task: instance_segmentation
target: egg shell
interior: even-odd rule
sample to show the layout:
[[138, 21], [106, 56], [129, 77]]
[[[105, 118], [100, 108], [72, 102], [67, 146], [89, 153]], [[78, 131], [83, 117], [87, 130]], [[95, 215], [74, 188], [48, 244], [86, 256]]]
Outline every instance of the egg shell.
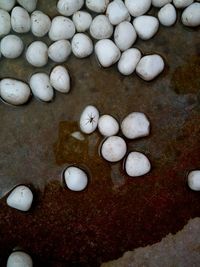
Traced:
[[78, 32], [84, 32], [88, 30], [92, 22], [92, 17], [89, 12], [83, 11], [78, 11], [74, 13], [72, 19], [74, 24], [77, 31]]
[[33, 267], [33, 262], [30, 256], [26, 253], [22, 251], [16, 251], [12, 253], [11, 253], [9, 257], [8, 256], [7, 265], [5, 266], [10, 267]]
[[38, 10], [35, 10], [31, 15], [31, 30], [33, 34], [34, 35], [38, 37], [42, 37], [46, 35], [48, 32], [51, 26], [51, 21], [49, 17], [45, 14], [42, 12]]
[[136, 48], [130, 48], [122, 53], [120, 60], [118, 62], [118, 69], [120, 73], [124, 75], [128, 75], [132, 74], [135, 70], [137, 65], [141, 58], [141, 52]]
[[15, 35], [6, 35], [1, 41], [1, 47], [0, 45], [2, 55], [7, 58], [12, 59], [19, 57], [22, 53], [24, 48], [23, 40], [22, 42], [21, 38]]
[[193, 0], [173, 0], [173, 3], [176, 8], [181, 9], [186, 7], [190, 5], [195, 1]]
[[112, 36], [113, 32], [113, 26], [110, 22], [107, 16], [103, 15], [97, 15], [93, 20], [90, 26], [90, 35], [94, 38], [98, 40], [103, 39], [110, 38]]
[[84, 0], [59, 0], [57, 4], [57, 9], [59, 13], [66, 16], [70, 16], [74, 14], [77, 11], [81, 9], [84, 3]]
[[37, 0], [17, 0], [18, 3], [25, 9], [29, 12], [31, 13], [32, 12], [36, 9], [37, 4]]
[[71, 42], [72, 50], [73, 54], [77, 57], [79, 58], [83, 58], [87, 57], [92, 54], [93, 50], [93, 45], [92, 41], [86, 34], [82, 33], [78, 33], [76, 34], [75, 34]]
[[53, 41], [55, 41], [65, 39], [71, 39], [75, 33], [75, 26], [72, 20], [63, 16], [58, 16], [52, 19], [51, 27], [49, 31], [49, 38]]
[[2, 9], [0, 9], [0, 37], [1, 37], [8, 34], [10, 32], [11, 28], [11, 21], [10, 14], [6, 11]]
[[16, 0], [8, 0], [10, 1], [6, 0], [0, 0], [0, 9], [2, 9], [6, 11], [10, 12], [14, 6], [16, 2]]
[[88, 182], [88, 177], [86, 173], [81, 169], [77, 167], [73, 166], [71, 166], [67, 168], [64, 173], [64, 178], [66, 185], [70, 190], [75, 191], [80, 191], [84, 190], [87, 186]]
[[159, 22], [158, 19], [152, 16], [148, 15], [143, 15], [138, 17], [133, 20], [133, 25], [138, 35], [141, 39], [146, 40], [150, 39], [155, 35], [158, 30], [159, 26]]
[[115, 0], [111, 2], [110, 2], [108, 6], [106, 11], [106, 15], [107, 15], [111, 23], [111, 24], [116, 25], [125, 20], [129, 17], [129, 13], [127, 8], [122, 0]]
[[35, 41], [31, 43], [27, 49], [26, 54], [26, 58], [28, 62], [32, 65], [36, 67], [42, 67], [46, 65], [48, 61], [48, 49], [47, 45], [43, 42], [39, 41]]
[[131, 177], [135, 177], [142, 176], [148, 173], [151, 169], [151, 164], [148, 158], [143, 154], [139, 152], [133, 152], [129, 153], [125, 161], [125, 170], [127, 174]]
[[151, 5], [151, 0], [125, 0], [125, 4], [129, 12], [133, 17], [137, 17], [142, 15], [144, 14], [150, 9]]
[[99, 112], [97, 108], [91, 105], [89, 105], [85, 107], [80, 117], [80, 128], [83, 133], [90, 134], [96, 130], [98, 124], [99, 116]]
[[196, 3], [196, 2], [192, 4], [185, 9], [182, 14], [181, 20], [184, 25], [190, 27], [196, 27], [200, 25], [200, 3]]
[[29, 13], [23, 8], [18, 6], [17, 6], [13, 8], [11, 14], [11, 24], [13, 31], [17, 32], [18, 33], [26, 33], [30, 31], [31, 27], [31, 21]]
[[119, 130], [119, 124], [115, 118], [110, 115], [104, 115], [100, 116], [98, 123], [98, 129], [100, 133], [104, 136], [112, 136], [117, 134]]
[[171, 0], [152, 0], [152, 5], [155, 7], [160, 8], [166, 5], [167, 4], [171, 3], [173, 1]]
[[163, 26], [167, 26], [168, 27], [173, 25], [176, 21], [177, 16], [175, 7], [171, 4], [168, 4], [164, 6], [160, 9], [158, 13], [158, 17], [160, 22]]
[[50, 82], [54, 89], [62, 93], [68, 93], [70, 90], [70, 77], [68, 72], [66, 68], [62, 66], [55, 66], [51, 72], [50, 77]]
[[200, 191], [200, 170], [196, 170], [189, 172], [188, 177], [188, 184], [189, 188], [195, 191]]
[[106, 11], [107, 5], [108, 5], [110, 1], [108, 0], [86, 0], [85, 2], [88, 9], [97, 13], [104, 13]]
[[67, 40], [59, 40], [50, 45], [50, 47], [48, 49], [48, 55], [51, 60], [55, 62], [60, 63], [65, 62], [67, 60], [71, 53], [71, 45], [69, 41]]

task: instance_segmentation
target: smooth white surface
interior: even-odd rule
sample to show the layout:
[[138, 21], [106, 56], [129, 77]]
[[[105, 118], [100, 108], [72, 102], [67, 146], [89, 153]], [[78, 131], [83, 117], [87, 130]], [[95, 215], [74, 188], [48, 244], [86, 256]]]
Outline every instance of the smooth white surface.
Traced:
[[167, 4], [161, 8], [158, 13], [158, 18], [160, 22], [163, 26], [172, 26], [176, 21], [177, 16], [175, 7], [171, 4]]
[[132, 74], [135, 70], [137, 65], [141, 58], [141, 52], [136, 48], [130, 48], [122, 53], [121, 57], [118, 63], [118, 69], [120, 73], [124, 75], [128, 75]]
[[51, 26], [51, 21], [49, 17], [45, 14], [42, 12], [38, 10], [35, 10], [31, 15], [31, 30], [33, 34], [34, 35], [38, 37], [42, 37], [46, 35], [48, 32]]
[[71, 42], [72, 51], [75, 56], [79, 58], [83, 58], [87, 57], [92, 54], [93, 50], [93, 45], [92, 41], [86, 34], [82, 33], [79, 33], [75, 34]]
[[191, 171], [188, 175], [188, 184], [189, 188], [195, 191], [200, 191], [200, 170], [193, 170], [195, 171]]
[[97, 15], [93, 20], [90, 26], [90, 33], [92, 37], [99, 40], [102, 39], [110, 38], [112, 35], [113, 31], [113, 27], [109, 20], [107, 16], [103, 15]]
[[31, 21], [29, 13], [23, 8], [18, 6], [17, 6], [13, 8], [11, 14], [11, 24], [13, 31], [17, 32], [18, 33], [26, 33], [30, 31], [31, 25]]
[[116, 25], [125, 20], [129, 17], [129, 13], [127, 8], [122, 0], [115, 0], [111, 2], [110, 2], [108, 6], [106, 11], [106, 15], [107, 15], [111, 23], [111, 24]]
[[77, 31], [78, 32], [84, 32], [88, 30], [92, 22], [92, 17], [89, 12], [83, 11], [78, 11], [74, 13], [72, 19], [74, 24]]
[[71, 39], [75, 33], [75, 26], [72, 20], [63, 16], [58, 16], [52, 19], [51, 27], [49, 31], [49, 38], [54, 41], [65, 39]]
[[70, 190], [75, 191], [81, 191], [85, 189], [88, 183], [88, 179], [87, 175], [82, 169], [72, 166], [66, 169], [64, 173], [64, 179], [67, 186]]
[[49, 58], [55, 62], [60, 63], [65, 62], [68, 58], [71, 53], [71, 45], [69, 41], [67, 40], [59, 40], [50, 45], [50, 47], [48, 49], [48, 54]]
[[125, 164], [125, 170], [128, 175], [132, 177], [136, 177], [145, 175], [146, 174], [151, 170], [151, 166], [150, 162], [147, 157], [143, 154], [138, 152], [133, 152], [129, 153], [126, 159]]
[[26, 52], [26, 58], [28, 62], [32, 65], [36, 67], [41, 67], [46, 65], [48, 61], [48, 48], [46, 44], [40, 41], [35, 41], [30, 44]]
[[8, 0], [10, 1], [6, 0], [0, 0], [0, 9], [2, 9], [8, 11], [8, 12], [11, 11], [15, 4], [16, 0]]
[[98, 123], [98, 129], [100, 133], [104, 136], [112, 136], [117, 134], [119, 130], [119, 124], [115, 118], [110, 115], [104, 115], [100, 116]]
[[11, 21], [10, 14], [6, 11], [2, 9], [0, 9], [0, 37], [1, 37], [8, 34], [10, 32], [11, 28]]
[[97, 13], [104, 13], [106, 9], [108, 4], [109, 4], [109, 0], [86, 0], [85, 2], [88, 9], [89, 9]]
[[155, 35], [158, 30], [159, 26], [159, 22], [158, 19], [152, 16], [148, 15], [143, 15], [138, 17], [133, 20], [133, 25], [138, 35], [141, 39], [146, 40], [150, 39]]
[[7, 58], [12, 59], [19, 57], [21, 55], [24, 48], [24, 45], [22, 39], [15, 35], [6, 35], [1, 41], [1, 52], [3, 56]]
[[172, 0], [152, 0], [152, 4], [153, 6], [158, 8], [162, 7], [167, 4], [172, 2]]
[[173, 0], [173, 3], [176, 8], [184, 8], [188, 6], [194, 2], [194, 0]]
[[76, 11], [80, 10], [84, 3], [84, 0], [59, 0], [57, 4], [57, 9], [59, 13], [66, 16], [70, 16], [74, 14]]
[[137, 17], [142, 15], [146, 13], [150, 8], [151, 4], [151, 0], [125, 0], [125, 4], [129, 12], [133, 17]]
[[7, 265], [5, 266], [10, 267], [32, 267], [33, 265], [32, 259], [31, 258], [27, 253], [20, 251], [16, 251], [12, 253], [11, 253], [9, 257], [8, 256]]
[[62, 66], [59, 65], [59, 66], [54, 67], [52, 71], [51, 70], [50, 78], [50, 82], [53, 87], [53, 88], [62, 93], [68, 93], [70, 90], [70, 77], [68, 72], [66, 68]]
[[7, 205], [18, 210], [23, 211], [28, 211], [31, 207], [33, 199], [33, 194], [29, 187], [22, 185], [15, 187], [11, 192], [7, 198]]
[[99, 112], [96, 107], [95, 107], [91, 105], [85, 107], [80, 117], [80, 128], [83, 133], [89, 134], [95, 131], [97, 127], [99, 118]]
[[29, 12], [31, 13], [32, 12], [36, 9], [37, 4], [37, 0], [17, 0], [18, 3]]
[[200, 3], [194, 3], [189, 6], [183, 11], [181, 19], [183, 24], [186, 26], [192, 27], [196, 27], [200, 25]]

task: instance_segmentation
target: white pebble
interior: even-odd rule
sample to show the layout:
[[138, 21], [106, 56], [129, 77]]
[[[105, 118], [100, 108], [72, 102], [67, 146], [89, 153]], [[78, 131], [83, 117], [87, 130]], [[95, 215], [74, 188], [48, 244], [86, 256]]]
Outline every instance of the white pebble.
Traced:
[[33, 200], [33, 194], [29, 187], [23, 185], [19, 185], [21, 186], [18, 186], [12, 190], [7, 199], [7, 205], [18, 210], [23, 211], [28, 211], [31, 207]]
[[0, 9], [0, 37], [1, 37], [8, 34], [10, 32], [11, 28], [11, 20], [10, 16], [8, 12], [2, 9]]
[[118, 63], [118, 69], [120, 73], [124, 75], [128, 75], [132, 74], [135, 70], [137, 65], [141, 58], [141, 52], [136, 48], [130, 48], [122, 53], [121, 57]]
[[184, 8], [190, 5], [195, 1], [193, 0], [173, 0], [173, 3], [176, 8]]
[[99, 116], [99, 112], [96, 107], [90, 105], [86, 107], [85, 108], [82, 113], [80, 117], [80, 128], [83, 133], [90, 134], [96, 130], [98, 124]]
[[62, 93], [68, 93], [70, 90], [70, 77], [68, 72], [66, 68], [62, 66], [55, 66], [51, 72], [50, 77], [50, 82], [54, 89]]
[[79, 58], [83, 58], [87, 57], [92, 54], [93, 50], [93, 45], [92, 41], [86, 34], [82, 33], [79, 33], [75, 34], [71, 42], [72, 51], [75, 56]]
[[74, 24], [77, 31], [78, 32], [84, 32], [88, 30], [92, 22], [92, 17], [88, 12], [82, 11], [78, 11], [74, 13], [72, 19]]
[[0, 0], [0, 9], [2, 9], [9, 12], [10, 11], [11, 11], [15, 4], [16, 0]]
[[113, 117], [109, 115], [103, 115], [99, 118], [98, 125], [98, 129], [100, 133], [104, 136], [112, 136], [117, 134], [119, 130], [119, 125], [116, 119]]
[[195, 171], [191, 171], [188, 176], [188, 184], [189, 188], [195, 191], [200, 191], [200, 170], [193, 170]]
[[52, 87], [50, 83], [50, 80], [48, 75], [44, 73], [35, 73], [37, 74], [33, 74], [30, 79], [30, 87], [34, 96], [39, 99], [45, 102], [48, 102], [52, 100], [54, 95], [54, 92]]
[[33, 267], [33, 263], [31, 258], [27, 253], [20, 251], [16, 251], [12, 253], [11, 253], [9, 257], [8, 258], [6, 267]]
[[109, 136], [103, 143], [101, 149], [101, 154], [104, 159], [110, 162], [116, 162], [121, 160], [125, 155], [127, 150], [127, 146], [123, 138], [122, 138], [118, 136]]
[[49, 17], [45, 14], [43, 12], [36, 10], [38, 11], [34, 11], [31, 15], [31, 30], [33, 34], [34, 35], [38, 37], [42, 37], [46, 35], [48, 32], [51, 26], [51, 21]]
[[171, 4], [167, 4], [161, 8], [158, 13], [158, 18], [160, 22], [163, 26], [168, 26], [168, 27], [173, 25], [176, 21], [177, 16], [175, 7]]
[[75, 191], [81, 191], [85, 189], [88, 183], [88, 179], [87, 175], [82, 169], [72, 166], [66, 169], [64, 173], [64, 179], [67, 186], [70, 190]]
[[164, 69], [164, 61], [160, 55], [153, 54], [155, 55], [150, 55], [142, 57], [142, 59], [141, 59], [136, 67], [136, 72], [142, 79], [146, 81], [150, 81], [157, 77]]
[[60, 63], [65, 62], [68, 58], [71, 53], [71, 45], [69, 41], [67, 40], [60, 40], [58, 41], [57, 41], [52, 44], [51, 45], [48, 50], [48, 54], [49, 58], [55, 62]]
[[129, 13], [127, 8], [122, 0], [115, 0], [111, 2], [110, 2], [108, 6], [106, 11], [106, 15], [107, 15], [110, 21], [113, 25], [116, 25], [125, 20], [129, 17]]
[[183, 11], [181, 19], [183, 24], [186, 26], [192, 27], [196, 27], [200, 25], [200, 3], [194, 3], [189, 6]]
[[139, 37], [144, 40], [147, 40], [151, 38], [155, 35], [158, 30], [159, 26], [159, 22], [158, 19], [152, 16], [148, 15], [142, 15], [144, 16], [140, 16], [134, 19], [133, 24], [134, 27]]
[[109, 0], [86, 0], [86, 4], [87, 8], [97, 13], [104, 13], [106, 9], [108, 4], [109, 4]]
[[59, 13], [66, 16], [70, 16], [74, 14], [76, 11], [80, 10], [84, 3], [84, 0], [59, 0], [57, 4], [57, 8]]
[[171, 3], [173, 1], [171, 0], [152, 0], [152, 5], [155, 7], [160, 8], [167, 4]]
[[129, 176], [134, 177], [142, 176], [148, 173], [151, 169], [151, 165], [149, 160], [144, 154], [137, 152], [132, 152], [130, 153], [129, 153], [126, 159], [125, 164], [125, 168], [126, 172]]
[[108, 39], [105, 39], [98, 41], [95, 46], [95, 52], [99, 62], [103, 67], [108, 67], [114, 64], [119, 60], [121, 53], [119, 49], [114, 43], [114, 42]]
[[12, 28], [15, 32], [20, 33], [26, 33], [30, 31], [31, 25], [31, 21], [30, 17], [28, 13], [24, 8], [17, 6], [12, 10], [11, 15], [11, 22]]
[[133, 17], [137, 17], [142, 15], [146, 13], [149, 9], [151, 5], [151, 0], [125, 0], [125, 4], [129, 12]]
[[51, 27], [49, 31], [49, 38], [54, 41], [65, 39], [71, 39], [75, 33], [75, 28], [74, 23], [70, 19], [63, 16], [56, 16], [52, 21]]
[[6, 78], [7, 79], [2, 79], [0, 85], [0, 94], [1, 98], [7, 102], [7, 103], [15, 105], [21, 105], [27, 102], [30, 97], [31, 92], [29, 86], [25, 83], [18, 80]]
[[6, 35], [1, 41], [1, 52], [3, 56], [7, 58], [12, 59], [19, 57], [21, 55], [24, 48], [24, 45], [22, 39], [15, 35]]
[[92, 37], [99, 40], [102, 39], [110, 38], [112, 36], [113, 32], [113, 26], [110, 22], [107, 16], [103, 15], [97, 15], [93, 20], [90, 26], [90, 33]]
[[18, 3], [29, 12], [31, 13], [32, 12], [36, 9], [37, 4], [37, 0], [17, 0]]
[[48, 48], [46, 44], [40, 41], [33, 41], [29, 46], [26, 52], [26, 58], [28, 62], [32, 65], [36, 67], [41, 67], [46, 65], [48, 61]]
[[137, 37], [136, 31], [135, 30], [133, 26], [130, 22], [124, 21], [122, 22], [116, 26], [114, 34], [114, 39], [115, 43], [121, 51], [124, 51], [130, 48], [134, 43]]
[[147, 136], [149, 135], [150, 131], [150, 123], [148, 119], [144, 113], [138, 112], [133, 112], [124, 118], [121, 124], [121, 128], [123, 135], [129, 139], [133, 139], [142, 137]]

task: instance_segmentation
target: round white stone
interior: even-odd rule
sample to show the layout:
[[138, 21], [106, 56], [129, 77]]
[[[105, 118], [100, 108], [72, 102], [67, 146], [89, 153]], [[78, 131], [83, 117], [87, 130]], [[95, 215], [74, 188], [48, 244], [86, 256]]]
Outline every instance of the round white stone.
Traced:
[[12, 253], [11, 253], [9, 257], [8, 258], [6, 267], [33, 267], [33, 263], [31, 258], [27, 253], [20, 251], [16, 251]]
[[122, 53], [121, 57], [118, 63], [118, 69], [120, 73], [124, 75], [128, 75], [132, 74], [135, 70], [137, 65], [141, 58], [141, 52], [136, 48], [130, 48]]
[[113, 27], [109, 20], [107, 16], [103, 15], [97, 15], [93, 20], [90, 26], [90, 33], [92, 37], [99, 40], [102, 39], [110, 38], [112, 36], [113, 32]]
[[32, 12], [36, 9], [37, 4], [37, 0], [17, 0], [18, 3], [29, 12], [31, 13]]
[[193, 0], [173, 0], [173, 3], [176, 8], [184, 8], [190, 5], [195, 1]]
[[66, 16], [70, 16], [74, 14], [76, 11], [80, 10], [84, 3], [84, 0], [59, 0], [57, 4], [57, 9], [59, 13]]
[[10, 1], [6, 0], [0, 0], [0, 9], [2, 9], [9, 12], [11, 11], [15, 4], [16, 0], [8, 0]]
[[39, 99], [43, 101], [48, 102], [52, 100], [54, 95], [54, 92], [52, 87], [50, 83], [50, 80], [48, 75], [44, 73], [35, 73], [37, 74], [33, 74], [30, 79], [30, 87], [34, 96]]
[[158, 13], [158, 18], [160, 22], [163, 26], [172, 26], [176, 21], [177, 16], [175, 7], [171, 4], [167, 4], [161, 8]]
[[144, 40], [147, 40], [151, 38], [155, 35], [158, 30], [159, 26], [159, 22], [158, 19], [152, 16], [148, 15], [143, 15], [138, 17], [133, 20], [133, 25], [139, 37]]
[[200, 170], [193, 170], [195, 171], [191, 171], [188, 176], [188, 184], [189, 188], [195, 191], [200, 191]]
[[19, 185], [21, 186], [18, 186], [12, 190], [7, 199], [7, 205], [18, 210], [23, 211], [28, 211], [31, 207], [33, 200], [33, 194], [29, 187], [23, 185]]
[[25, 83], [14, 79], [10, 79], [6, 78], [7, 79], [2, 79], [0, 85], [0, 97], [8, 103], [14, 105], [21, 105], [27, 102], [30, 97], [31, 92], [29, 86]]
[[103, 67], [108, 67], [116, 63], [119, 59], [121, 55], [121, 53], [119, 49], [114, 43], [114, 42], [108, 39], [104, 39], [99, 41], [98, 41], [95, 46], [95, 52], [99, 62]]
[[83, 58], [87, 57], [92, 54], [93, 50], [93, 45], [92, 41], [86, 34], [82, 33], [76, 33], [73, 38], [71, 43], [72, 49], [73, 54], [77, 57], [79, 58]]
[[200, 25], [200, 3], [194, 3], [189, 6], [183, 11], [181, 19], [183, 24], [186, 26], [192, 27], [196, 27]]
[[124, 51], [130, 48], [134, 43], [137, 37], [136, 31], [135, 30], [133, 26], [130, 22], [124, 21], [122, 22], [116, 26], [114, 34], [114, 39], [115, 43], [121, 51]]
[[55, 66], [51, 72], [50, 77], [50, 82], [54, 89], [62, 93], [68, 93], [70, 90], [70, 77], [68, 72], [66, 68], [62, 66]]
[[48, 55], [51, 60], [58, 63], [61, 63], [66, 61], [71, 53], [71, 45], [69, 41], [67, 40], [60, 40], [55, 42], [49, 47], [48, 51]]
[[109, 4], [109, 0], [86, 0], [86, 4], [87, 8], [97, 13], [104, 13], [106, 9], [108, 4]]
[[88, 12], [82, 11], [78, 11], [74, 13], [72, 19], [74, 24], [77, 31], [78, 32], [84, 32], [88, 30], [92, 22], [92, 17]]
[[82, 113], [80, 117], [80, 128], [83, 133], [90, 134], [96, 130], [98, 124], [99, 116], [99, 112], [96, 107], [90, 105], [86, 107], [85, 108]]
[[64, 179], [67, 186], [70, 190], [75, 191], [81, 191], [85, 189], [88, 183], [88, 179], [87, 175], [82, 169], [72, 166], [66, 169], [64, 173]]
[[102, 115], [99, 119], [98, 124], [98, 128], [100, 133], [104, 136], [112, 136], [117, 134], [119, 130], [119, 125], [116, 119], [113, 117], [109, 115]]
[[157, 77], [163, 70], [164, 68], [164, 62], [161, 56], [159, 55], [150, 55], [142, 57], [142, 58], [139, 62], [136, 67], [136, 72], [142, 79], [146, 81], [150, 81]]
[[106, 15], [107, 15], [111, 23], [111, 24], [116, 25], [125, 20], [129, 17], [129, 13], [127, 8], [122, 0], [115, 0], [111, 2], [110, 2], [108, 6], [106, 11]]
[[146, 13], [149, 9], [151, 5], [151, 0], [125, 0], [125, 4], [129, 12], [133, 17], [137, 17], [142, 15]]
[[51, 26], [51, 21], [49, 17], [45, 14], [43, 12], [36, 10], [38, 11], [34, 11], [31, 15], [31, 30], [33, 34], [34, 35], [38, 37], [42, 37], [46, 35], [48, 32]]
[[2, 9], [0, 9], [0, 37], [1, 37], [8, 34], [10, 32], [11, 28], [11, 20], [10, 16], [8, 12]]
[[31, 25], [31, 20], [29, 14], [24, 8], [17, 6], [13, 8], [11, 14], [11, 22], [12, 28], [15, 32], [20, 33], [26, 33], [30, 31]]
[[147, 136], [149, 135], [150, 131], [150, 123], [148, 119], [144, 113], [138, 112], [133, 112], [124, 118], [121, 124], [121, 128], [123, 135], [129, 139], [133, 139], [142, 137]]
[[12, 59], [19, 57], [21, 55], [24, 48], [24, 45], [22, 39], [15, 35], [6, 35], [1, 41], [1, 52], [3, 56], [7, 58]]
[[153, 6], [158, 8], [163, 7], [163, 6], [172, 2], [172, 0], [152, 0], [152, 4]]
[[36, 67], [41, 67], [46, 65], [48, 61], [48, 48], [46, 44], [40, 41], [35, 41], [30, 44], [26, 52], [26, 58], [28, 62], [32, 65]]
[[63, 16], [57, 16], [52, 20], [51, 27], [49, 31], [49, 38], [54, 41], [65, 39], [71, 39], [75, 33], [75, 28], [74, 24], [72, 20]]
[[101, 154], [104, 159], [110, 162], [116, 162], [121, 160], [125, 155], [127, 150], [127, 146], [123, 138], [122, 138], [118, 136], [110, 136], [104, 141], [101, 147]]
[[146, 174], [151, 170], [151, 166], [150, 162], [147, 157], [143, 154], [138, 152], [133, 152], [129, 153], [126, 159], [125, 164], [125, 170], [128, 175], [132, 177], [136, 177], [145, 175]]

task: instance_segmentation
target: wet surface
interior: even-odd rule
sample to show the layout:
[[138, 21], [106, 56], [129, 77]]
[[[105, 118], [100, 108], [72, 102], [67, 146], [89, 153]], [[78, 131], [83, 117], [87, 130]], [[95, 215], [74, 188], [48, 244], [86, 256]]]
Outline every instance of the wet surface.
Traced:
[[[119, 74], [115, 67], [103, 69], [98, 66], [94, 56], [80, 61], [71, 56], [65, 65], [69, 70], [72, 81], [72, 91], [66, 95], [57, 93], [53, 102], [46, 104], [32, 98], [28, 104], [22, 107], [13, 107], [0, 102], [0, 115], [1, 119], [0, 138], [0, 194], [2, 198], [0, 205], [0, 259], [5, 263], [7, 257], [14, 247], [21, 247], [31, 254], [37, 266], [99, 266], [102, 262], [120, 257], [125, 251], [157, 242], [169, 233], [175, 233], [183, 227], [190, 218], [200, 216], [200, 194], [187, 189], [186, 177], [189, 170], [200, 168], [200, 108], [199, 55], [200, 39], [199, 29], [189, 30], [178, 23], [172, 28], [161, 27], [158, 34], [151, 40], [144, 42], [138, 40], [135, 46], [145, 53], [157, 52], [164, 56], [167, 65], [163, 74], [153, 82], [144, 82], [135, 75], [124, 77]], [[149, 137], [127, 142], [129, 151], [136, 150], [144, 153], [150, 158], [153, 168], [150, 174], [139, 178], [128, 178], [123, 171], [123, 162], [111, 164], [103, 160], [99, 155], [99, 148], [102, 138], [98, 132], [88, 136], [81, 142], [70, 135], [79, 129], [77, 122], [83, 109], [87, 104], [94, 104], [102, 114], [111, 114], [121, 121], [129, 112], [138, 111], [146, 113], [151, 122], [151, 133]], [[35, 188], [35, 202], [31, 211], [25, 214], [6, 206], [6, 195], [16, 184], [25, 183]], [[13, 60], [0, 59], [0, 77], [11, 77], [28, 81], [33, 72], [44, 71], [48, 73], [54, 65], [51, 61], [45, 68], [37, 69], [30, 66], [23, 58]], [[64, 187], [62, 181], [62, 172], [70, 164], [79, 165], [88, 172], [90, 179], [87, 189], [80, 193], [72, 192]], [[41, 9], [48, 10], [52, 16], [56, 11], [50, 6], [57, 1], [50, 1], [48, 6], [41, 5]], [[33, 38], [25, 34], [22, 38], [28, 45]]]

